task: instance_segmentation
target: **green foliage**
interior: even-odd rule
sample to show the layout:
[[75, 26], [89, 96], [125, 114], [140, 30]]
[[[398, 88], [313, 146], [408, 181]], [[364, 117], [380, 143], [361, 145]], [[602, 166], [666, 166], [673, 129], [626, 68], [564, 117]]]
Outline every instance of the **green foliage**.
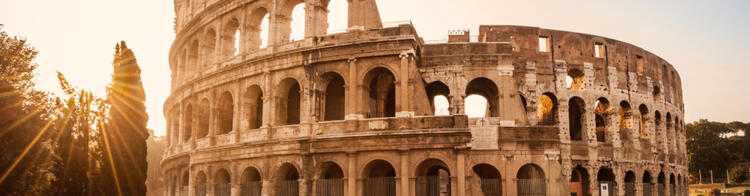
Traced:
[[149, 130], [150, 134], [152, 135], [147, 141], [147, 148], [148, 175], [146, 183], [149, 193], [163, 193], [164, 189], [164, 178], [162, 177], [163, 173], [160, 166], [161, 161], [165, 148], [166, 138], [163, 136], [158, 136], [153, 135], [153, 131]]
[[748, 178], [748, 168], [740, 167], [735, 167], [730, 170], [729, 177], [730, 182], [734, 184], [739, 184], [745, 182]]
[[704, 172], [704, 176], [709, 171], [713, 171], [716, 177], [726, 177], [724, 172], [737, 163], [750, 161], [750, 138], [747, 133], [744, 137], [736, 136], [727, 138], [727, 134], [750, 130], [750, 123], [735, 122], [725, 123], [709, 121], [705, 119], [700, 120], [686, 125], [686, 130], [687, 144], [689, 163], [689, 169], [692, 176], [697, 177], [699, 171]]

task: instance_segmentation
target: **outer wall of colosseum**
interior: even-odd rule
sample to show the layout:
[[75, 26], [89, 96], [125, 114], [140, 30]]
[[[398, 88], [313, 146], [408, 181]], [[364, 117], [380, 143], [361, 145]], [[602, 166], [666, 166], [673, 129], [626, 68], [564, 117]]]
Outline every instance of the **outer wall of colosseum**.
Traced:
[[[167, 148], [162, 164], [167, 185], [166, 195], [241, 195], [362, 196], [379, 195], [396, 196], [419, 195], [628, 195], [687, 194], [687, 169], [682, 88], [679, 75], [671, 64], [646, 50], [617, 40], [586, 34], [520, 26], [480, 26], [478, 40], [470, 40], [469, 32], [452, 32], [447, 43], [428, 43], [422, 40], [411, 23], [381, 23], [375, 0], [348, 0], [348, 31], [327, 34], [327, 0], [175, 0], [177, 36], [169, 56], [172, 79], [171, 96], [165, 101], [164, 110], [167, 120]], [[290, 40], [291, 9], [298, 4], [305, 4], [305, 39]], [[466, 117], [464, 98], [477, 94], [487, 101], [486, 116], [479, 118]], [[441, 96], [449, 102], [448, 115], [435, 115], [434, 99]], [[269, 27], [261, 27], [260, 20], [270, 15]], [[261, 40], [261, 29], [268, 29], [268, 40]]]

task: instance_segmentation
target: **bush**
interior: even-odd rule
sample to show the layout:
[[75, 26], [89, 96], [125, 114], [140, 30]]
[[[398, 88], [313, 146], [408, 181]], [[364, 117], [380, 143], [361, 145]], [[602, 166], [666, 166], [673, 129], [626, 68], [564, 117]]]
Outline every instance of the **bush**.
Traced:
[[729, 174], [729, 179], [731, 183], [735, 184], [739, 184], [745, 182], [748, 178], [748, 169], [743, 167], [734, 167], [736, 168], [732, 168]]

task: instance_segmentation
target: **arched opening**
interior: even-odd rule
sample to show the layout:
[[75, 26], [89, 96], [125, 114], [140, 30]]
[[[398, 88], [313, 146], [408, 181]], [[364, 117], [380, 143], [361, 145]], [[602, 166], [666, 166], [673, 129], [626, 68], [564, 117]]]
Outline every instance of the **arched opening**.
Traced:
[[655, 102], [659, 101], [660, 97], [659, 97], [661, 93], [661, 91], [658, 85], [654, 85], [653, 87], [652, 96]]
[[345, 91], [345, 82], [343, 78], [338, 74], [334, 72], [329, 72], [321, 75], [320, 85], [325, 89], [319, 89], [318, 93], [320, 96], [320, 100], [323, 100], [320, 112], [320, 116], [323, 121], [344, 120], [346, 103], [345, 102], [346, 98]]
[[241, 185], [241, 194], [244, 196], [261, 196], [262, 190], [262, 180], [259, 172], [256, 168], [252, 167], [249, 167], [244, 170], [242, 174]]
[[611, 168], [605, 167], [601, 167], [603, 168], [600, 168], [597, 175], [597, 179], [599, 184], [599, 190], [602, 194], [606, 192], [610, 195], [616, 195], [617, 185], [615, 181], [615, 176]]
[[427, 85], [427, 95], [434, 115], [449, 115], [449, 111], [450, 104], [447, 98], [450, 94], [449, 87], [443, 83], [439, 81], [435, 81]]
[[583, 136], [583, 126], [585, 107], [585, 103], [581, 98], [577, 97], [572, 97], [569, 101], [569, 106], [568, 110], [570, 138], [571, 140], [578, 141], [582, 140]]
[[231, 185], [230, 183], [231, 181], [229, 173], [224, 169], [219, 169], [216, 174], [214, 181], [214, 195], [219, 196], [231, 196]]
[[189, 141], [192, 136], [192, 125], [193, 119], [192, 121], [193, 115], [193, 109], [191, 104], [188, 104], [184, 112], [183, 117], [183, 132], [182, 136], [183, 142], [185, 142]]
[[632, 129], [632, 110], [629, 103], [626, 101], [621, 101], [620, 104], [619, 113], [620, 129], [623, 129], [628, 130]]
[[374, 160], [367, 164], [364, 169], [363, 189], [362, 196], [396, 196], [396, 184], [395, 180], [396, 174], [395, 170], [392, 165], [388, 162], [384, 160]]
[[261, 127], [263, 122], [263, 93], [261, 89], [258, 85], [251, 85], [247, 90], [244, 97], [244, 101], [246, 105], [245, 115], [246, 119], [245, 118], [246, 129], [256, 129]]
[[543, 93], [540, 97], [537, 103], [537, 116], [539, 125], [556, 125], [557, 106], [558, 108], [557, 99], [552, 93]]
[[277, 19], [279, 23], [280, 27], [280, 35], [282, 36], [279, 41], [286, 42], [295, 40], [299, 40], [303, 39], [305, 35], [306, 23], [306, 6], [303, 0], [290, 0], [285, 2]]
[[649, 139], [649, 126], [648, 128], [649, 112], [647, 106], [643, 104], [642, 103], [639, 107], [640, 115], [639, 126], [640, 124], [639, 130], [640, 128], [640, 138], [646, 140], [644, 139]]
[[[183, 72], [188, 73], [195, 73], [198, 69], [200, 63], [198, 59], [199, 55], [199, 48], [200, 48], [198, 40], [193, 40], [193, 42], [189, 45], [188, 50], [188, 67], [186, 71]], [[185, 76], [185, 80], [191, 78], [189, 74]]]
[[199, 172], [196, 179], [195, 188], [195, 195], [198, 196], [206, 196], [207, 192], [206, 187], [207, 180], [206, 176], [203, 172]]
[[658, 176], [657, 183], [658, 181], [658, 196], [666, 196], [666, 191], [665, 193], [666, 185], [666, 179], [664, 173], [665, 172], [660, 172]]
[[247, 47], [253, 50], [268, 47], [270, 24], [269, 26], [270, 16], [268, 9], [260, 7], [255, 9], [249, 14], [247, 18], [248, 24], [248, 35], [250, 47]]
[[209, 29], [205, 34], [203, 38], [202, 45], [202, 55], [204, 58], [204, 65], [209, 65], [215, 62], [215, 58], [214, 57], [217, 37], [216, 32], [214, 29]]
[[279, 169], [278, 173], [276, 189], [276, 196], [299, 196], [299, 175], [298, 171], [295, 166], [289, 163], [284, 163]]
[[636, 178], [635, 173], [631, 171], [627, 171], [625, 177], [624, 181], [625, 183], [625, 196], [636, 196], [635, 180]]
[[178, 107], [171, 112], [171, 121], [167, 121], [172, 123], [170, 127], [170, 132], [167, 138], [168, 138], [172, 145], [177, 145], [177, 144], [180, 140], [180, 133], [179, 124], [180, 118], [179, 120], [180, 112]]
[[341, 0], [323, 0], [322, 3], [324, 8], [326, 8], [327, 14], [324, 15], [328, 24], [326, 24], [327, 28], [326, 33], [332, 33], [344, 31], [348, 28], [348, 3], [352, 2], [349, 0], [345, 1]]
[[189, 172], [187, 171], [185, 171], [182, 177], [181, 190], [182, 195], [187, 195], [189, 190]]
[[661, 114], [657, 109], [654, 114], [654, 124], [657, 136], [656, 142], [660, 147], [663, 142], [664, 141], [658, 138], [660, 138], [664, 135], [663, 131], [661, 128], [661, 117], [662, 119]]
[[579, 165], [572, 171], [570, 181], [570, 195], [573, 196], [587, 196], [590, 194], [589, 191], [589, 175], [585, 168], [584, 168]]
[[198, 134], [197, 132], [198, 138], [202, 138], [207, 136], [208, 135], [209, 127], [209, 109], [210, 107], [208, 99], [202, 99], [199, 106], [198, 115]]
[[566, 78], [566, 87], [571, 90], [582, 90], [585, 88], [584, 81], [584, 74], [581, 70], [577, 69], [568, 69], [568, 74]]
[[316, 182], [315, 188], [316, 196], [344, 196], [344, 184], [345, 182], [343, 178], [344, 176], [343, 170], [341, 169], [339, 165], [333, 162], [326, 162], [320, 165], [320, 169], [321, 169]]
[[284, 125], [288, 125], [299, 124], [300, 120], [301, 92], [299, 83], [295, 79], [291, 78], [287, 78], [282, 80], [278, 86], [280, 89], [278, 97], [279, 97], [279, 105], [277, 109], [277, 124]]
[[546, 196], [546, 180], [545, 175], [543, 171], [539, 166], [532, 164], [527, 164], [520, 168], [517, 174], [517, 190], [518, 196]]
[[677, 195], [684, 195], [684, 185], [680, 174], [677, 175], [676, 187], [676, 191]]
[[218, 103], [217, 111], [219, 126], [219, 134], [225, 134], [231, 132], [233, 128], [233, 118], [234, 104], [232, 96], [230, 92], [223, 92]]
[[451, 192], [450, 187], [450, 172], [447, 165], [443, 161], [436, 159], [427, 159], [420, 163], [416, 170], [417, 196], [449, 196]]
[[644, 171], [642, 179], [642, 187], [643, 191], [642, 191], [644, 196], [651, 196], [653, 195], [653, 191], [652, 178], [649, 172], [648, 171]]
[[668, 151], [666, 152], [674, 152], [673, 146], [674, 142], [673, 140], [674, 138], [675, 133], [674, 133], [672, 117], [670, 112], [669, 111], [666, 115], [665, 121], [666, 125], [666, 131], [665, 129], [666, 135], [666, 139], [668, 143], [667, 149]]
[[177, 176], [174, 176], [172, 181], [171, 182], [172, 186], [171, 186], [169, 191], [170, 191], [172, 196], [176, 196], [178, 195], [177, 191], [178, 191], [177, 185], [178, 186]]
[[676, 189], [675, 178], [674, 174], [670, 174], [669, 184], [670, 196], [675, 196], [676, 194]]
[[595, 129], [597, 141], [602, 142], [606, 142], [607, 138], [606, 132], [608, 128], [608, 116], [611, 108], [607, 99], [603, 98], [598, 98], [595, 104], [595, 119], [596, 127]]
[[239, 54], [240, 50], [239, 42], [240, 38], [239, 25], [239, 19], [233, 18], [226, 23], [222, 32], [221, 38], [223, 47], [221, 52], [222, 56], [227, 57], [233, 56]]
[[368, 72], [365, 76], [363, 84], [368, 88], [364, 91], [367, 93], [364, 97], [369, 98], [364, 102], [369, 104], [369, 110], [367, 114], [368, 118], [387, 117], [395, 117], [395, 77], [388, 69], [380, 67]]
[[502, 196], [502, 179], [500, 174], [498, 170], [494, 166], [487, 164], [479, 164], [472, 167], [474, 174], [479, 177], [480, 182], [481, 190], [484, 196]]
[[[465, 102], [466, 114], [470, 117], [499, 117], [498, 92], [498, 88], [492, 80], [485, 78], [477, 78], [469, 82], [466, 88], [466, 92], [467, 98], [463, 101]], [[475, 95], [481, 96], [486, 102], [486, 107], [482, 108], [482, 103], [476, 98], [471, 98]], [[476, 110], [485, 110], [484, 116], [478, 116]]]

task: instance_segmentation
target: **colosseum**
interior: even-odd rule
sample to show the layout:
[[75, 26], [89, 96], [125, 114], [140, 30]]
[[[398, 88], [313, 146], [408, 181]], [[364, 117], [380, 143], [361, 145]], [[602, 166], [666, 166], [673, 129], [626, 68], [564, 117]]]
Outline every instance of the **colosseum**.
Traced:
[[[169, 60], [172, 73], [171, 94], [163, 107], [167, 122], [167, 148], [162, 161], [167, 195], [278, 196], [466, 196], [470, 195], [575, 196], [687, 195], [687, 161], [681, 81], [674, 67], [665, 60], [639, 47], [613, 39], [587, 34], [522, 26], [481, 25], [476, 39], [465, 30], [449, 32], [445, 42], [425, 42], [410, 21], [382, 23], [375, 0], [347, 0], [347, 30], [335, 33], [328, 33], [328, 0], [175, 0], [175, 40], [171, 46]], [[304, 38], [290, 40], [293, 7], [304, 6]], [[470, 104], [485, 113], [476, 117], [466, 115]], [[466, 104], [470, 96], [480, 97], [485, 102]], [[447, 103], [447, 109], [439, 110], [438, 101]]]

